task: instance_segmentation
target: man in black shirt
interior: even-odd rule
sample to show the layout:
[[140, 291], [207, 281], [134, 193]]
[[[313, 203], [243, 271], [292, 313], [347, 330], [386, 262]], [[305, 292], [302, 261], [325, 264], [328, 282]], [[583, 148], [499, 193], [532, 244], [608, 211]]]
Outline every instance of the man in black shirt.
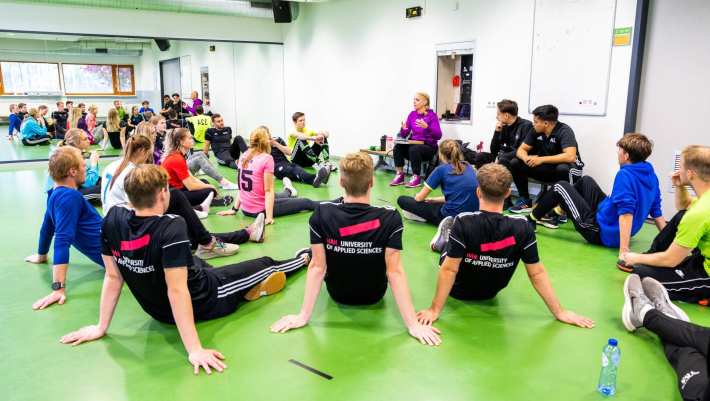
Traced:
[[318, 169], [315, 175], [307, 172], [300, 165], [290, 162], [287, 157], [292, 154], [292, 150], [285, 143], [282, 138], [275, 138], [271, 137], [271, 154], [274, 160], [274, 174], [276, 178], [281, 179], [288, 178], [293, 181], [300, 182], [311, 185], [316, 189], [322, 184], [327, 184], [331, 171], [327, 166], [323, 166]]
[[176, 324], [196, 375], [201, 367], [209, 374], [213, 368], [221, 372], [225, 367], [220, 352], [202, 348], [194, 322], [222, 317], [234, 312], [242, 299], [251, 300], [280, 291], [285, 285], [286, 275], [299, 269], [309, 261], [309, 250], [300, 251], [294, 259], [281, 262], [265, 257], [219, 268], [215, 268], [192, 256], [185, 222], [181, 217], [166, 214], [170, 196], [167, 173], [157, 165], [141, 165], [132, 170], [125, 180], [125, 190], [134, 210], [119, 206], [113, 207], [104, 220], [102, 230], [102, 251], [106, 272], [101, 298], [99, 323], [95, 326], [88, 326], [62, 337], [62, 343], [74, 345], [102, 337], [109, 327], [124, 281], [144, 311], [160, 322]]
[[232, 131], [230, 127], [224, 127], [224, 120], [220, 114], [213, 114], [211, 118], [212, 122], [212, 127], [207, 129], [205, 133], [205, 138], [203, 152], [208, 155], [210, 146], [217, 160], [218, 164], [226, 166], [234, 169], [238, 169], [237, 162], [241, 153], [247, 149], [246, 143], [242, 137], [238, 135], [232, 141]]
[[543, 182], [552, 183], [559, 181], [567, 181], [571, 183], [582, 176], [582, 169], [584, 165], [581, 160], [575, 135], [572, 129], [567, 125], [558, 121], [559, 112], [555, 106], [549, 105], [543, 105], [533, 110], [533, 123], [534, 131], [530, 131], [517, 151], [516, 156], [510, 163], [510, 168], [519, 196], [519, 201], [509, 210], [514, 213], [527, 213], [531, 211], [532, 204], [528, 188], [528, 178], [530, 177]]
[[54, 121], [54, 125], [55, 135], [54, 134], [55, 139], [64, 139], [68, 117], [68, 110], [64, 106], [64, 102], [58, 101], [56, 104], [58, 110], [52, 112], [51, 116]]
[[510, 161], [515, 158], [516, 152], [529, 132], [533, 131], [533, 127], [531, 122], [525, 119], [518, 117], [518, 106], [516, 102], [508, 99], [504, 99], [497, 103], [496, 126], [491, 142], [490, 149], [492, 155], [497, 158], [498, 163], [502, 164], [510, 170]]
[[373, 163], [369, 155], [362, 153], [348, 154], [340, 163], [340, 183], [346, 192], [342, 203], [321, 203], [314, 212], [309, 222], [313, 259], [308, 269], [304, 301], [300, 314], [285, 316], [270, 327], [272, 332], [284, 333], [289, 330], [305, 326], [309, 321], [324, 279], [331, 298], [338, 303], [350, 305], [369, 305], [377, 303], [383, 298], [389, 282], [403, 319], [410, 335], [427, 345], [438, 345], [440, 341], [437, 329], [423, 325], [417, 322], [400, 256], [403, 228], [401, 218], [396, 209], [385, 207], [374, 207], [369, 204], [373, 179]]
[[534, 229], [523, 217], [502, 215], [504, 199], [510, 195], [511, 173], [499, 164], [487, 164], [477, 171], [479, 186], [476, 191], [480, 203], [480, 212], [459, 214], [455, 219], [441, 263], [435, 296], [430, 307], [418, 313], [418, 320], [424, 324], [431, 324], [437, 320], [449, 295], [459, 300], [486, 300], [495, 297], [498, 292], [507, 286], [514, 273], [520, 259], [525, 263], [528, 275], [533, 286], [558, 321], [590, 329], [595, 324], [592, 320], [563, 309], [555, 294], [543, 265], [539, 260]]

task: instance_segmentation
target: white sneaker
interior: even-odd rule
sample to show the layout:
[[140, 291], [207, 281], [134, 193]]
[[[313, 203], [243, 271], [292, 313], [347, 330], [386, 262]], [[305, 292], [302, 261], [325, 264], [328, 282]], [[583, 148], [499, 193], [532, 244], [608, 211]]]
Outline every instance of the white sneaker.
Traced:
[[288, 190], [290, 193], [290, 197], [293, 198], [297, 197], [298, 193], [298, 192], [293, 185], [292, 181], [287, 177], [284, 177], [282, 181], [283, 181], [283, 183], [284, 189]]
[[405, 210], [402, 210], [402, 213], [403, 217], [409, 220], [421, 222], [426, 222], [426, 219], [423, 218], [417, 215]]
[[208, 217], [208, 213], [206, 212], [195, 209], [193, 209], [195, 213], [199, 219], [205, 219]]
[[227, 184], [221, 185], [221, 188], [224, 190], [238, 190], [239, 186], [235, 183], [229, 182]]

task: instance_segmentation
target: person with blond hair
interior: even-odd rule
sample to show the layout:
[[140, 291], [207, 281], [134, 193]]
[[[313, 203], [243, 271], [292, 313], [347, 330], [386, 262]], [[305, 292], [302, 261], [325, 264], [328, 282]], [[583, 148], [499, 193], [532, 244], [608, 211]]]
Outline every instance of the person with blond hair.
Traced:
[[41, 117], [37, 108], [31, 108], [28, 114], [28, 117], [24, 123], [21, 130], [22, 143], [26, 146], [45, 145], [49, 145], [51, 137], [47, 134], [47, 128], [38, 122]]
[[36, 264], [42, 264], [48, 261], [47, 254], [53, 241], [52, 292], [34, 303], [33, 309], [43, 309], [55, 303], [64, 304], [66, 300], [65, 290], [67, 273], [69, 265], [69, 250], [72, 246], [96, 264], [103, 266], [101, 255], [101, 218], [94, 207], [90, 205], [78, 189], [85, 183], [86, 171], [85, 162], [79, 149], [71, 146], [64, 146], [56, 149], [49, 157], [48, 167], [54, 186], [48, 193], [47, 206], [40, 232], [37, 253], [26, 258], [25, 261]]
[[254, 217], [262, 213], [266, 215], [266, 224], [273, 224], [275, 217], [293, 214], [303, 211], [312, 211], [318, 203], [308, 199], [294, 197], [294, 191], [288, 188], [278, 194], [274, 192], [274, 160], [271, 154], [271, 137], [268, 128], [264, 126], [259, 126], [251, 133], [249, 149], [241, 156], [238, 162], [239, 172], [238, 171], [239, 196], [231, 210], [217, 213], [221, 215], [232, 215], [241, 209], [244, 215]]
[[284, 288], [287, 276], [307, 264], [311, 257], [308, 250], [298, 251], [293, 259], [280, 261], [265, 257], [216, 268], [192, 255], [185, 222], [181, 217], [166, 213], [171, 193], [168, 186], [168, 175], [158, 166], [144, 164], [133, 169], [125, 179], [124, 186], [132, 209], [121, 206], [114, 206], [104, 219], [101, 234], [101, 255], [106, 268], [100, 301], [98, 324], [84, 327], [61, 337], [61, 343], [75, 345], [102, 338], [110, 327], [124, 282], [143, 310], [157, 321], [175, 325], [195, 374], [203, 369], [209, 374], [214, 370], [221, 372], [226, 368], [223, 355], [215, 350], [204, 348], [198, 334], [195, 322], [215, 319], [232, 314], [240, 303], [276, 293]]
[[507, 216], [502, 214], [504, 201], [511, 193], [510, 187], [513, 180], [510, 172], [503, 165], [490, 163], [481, 167], [477, 173], [479, 185], [475, 191], [480, 203], [480, 211], [462, 213], [456, 216], [441, 259], [435, 294], [430, 307], [418, 313], [418, 319], [422, 324], [431, 325], [438, 319], [449, 296], [463, 301], [476, 301], [492, 299], [507, 286], [522, 258], [531, 283], [551, 313], [558, 321], [584, 328], [591, 328], [595, 325], [592, 320], [563, 308], [556, 296], [544, 267], [539, 258], [534, 228], [521, 216]]
[[404, 169], [405, 159], [411, 161], [412, 179], [406, 183], [406, 187], [420, 187], [424, 179], [422, 170], [422, 163], [432, 160], [436, 154], [438, 141], [442, 135], [438, 117], [430, 107], [430, 98], [426, 93], [418, 92], [414, 95], [413, 104], [414, 109], [402, 123], [398, 136], [399, 140], [409, 140], [423, 142], [419, 144], [396, 143], [394, 147], [393, 154], [397, 176], [391, 181], [390, 186], [397, 186], [405, 183], [405, 176]]
[[[86, 173], [84, 178], [84, 182], [80, 185], [78, 189], [82, 194], [90, 203], [98, 205], [100, 201], [101, 180], [98, 163], [99, 159], [98, 151], [94, 150], [89, 153], [89, 160], [86, 164]], [[73, 147], [79, 149], [82, 155], [86, 154], [89, 150], [90, 144], [88, 137], [85, 131], [75, 128], [66, 131], [64, 139], [59, 143], [59, 147]], [[51, 175], [49, 175], [45, 187], [45, 191], [49, 191], [54, 185]]]
[[[433, 251], [441, 252], [446, 241], [454, 217], [460, 213], [467, 212], [473, 212], [478, 210], [478, 200], [475, 194], [477, 186], [476, 174], [473, 167], [465, 161], [459, 143], [452, 139], [446, 139], [439, 144], [439, 159], [442, 164], [438, 166], [426, 180], [422, 189], [414, 197], [406, 196], [401, 196], [396, 200], [403, 212], [404, 217], [412, 220], [424, 222], [438, 226], [437, 232], [430, 244]], [[430, 192], [438, 188], [442, 187], [443, 197], [429, 198]]]
[[406, 276], [401, 260], [403, 224], [397, 209], [389, 207], [377, 207], [369, 205], [373, 183], [373, 163], [369, 155], [362, 153], [351, 153], [340, 160], [340, 186], [346, 191], [342, 202], [324, 202], [317, 207], [309, 221], [312, 259], [308, 269], [303, 303], [299, 314], [285, 316], [271, 326], [271, 332], [281, 333], [305, 326], [310, 320], [324, 280], [330, 297], [339, 304], [360, 306], [376, 304], [382, 300], [389, 284], [409, 334], [425, 345], [439, 345], [441, 341], [438, 329], [418, 323], [411, 299]]
[[[670, 299], [694, 303], [710, 299], [710, 146], [702, 145], [691, 145], [682, 150], [680, 161], [680, 169], [672, 174], [672, 183], [675, 187], [675, 205], [678, 212], [656, 237], [648, 251], [643, 254], [625, 252], [620, 257], [627, 269], [643, 277], [650, 277], [657, 280], [667, 288]], [[687, 186], [691, 186], [697, 197], [692, 197], [687, 190]]]

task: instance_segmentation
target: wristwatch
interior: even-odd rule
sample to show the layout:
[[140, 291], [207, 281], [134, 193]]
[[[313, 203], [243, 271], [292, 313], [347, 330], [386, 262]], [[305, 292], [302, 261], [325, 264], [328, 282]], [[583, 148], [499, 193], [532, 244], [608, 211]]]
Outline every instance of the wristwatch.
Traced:
[[61, 282], [53, 282], [51, 288], [55, 291], [59, 290], [63, 288], [65, 288], [65, 284]]

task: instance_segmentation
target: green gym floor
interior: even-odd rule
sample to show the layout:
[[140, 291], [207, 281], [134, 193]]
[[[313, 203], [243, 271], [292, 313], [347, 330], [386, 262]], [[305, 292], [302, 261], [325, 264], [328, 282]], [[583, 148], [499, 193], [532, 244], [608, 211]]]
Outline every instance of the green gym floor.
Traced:
[[[616, 251], [586, 244], [569, 223], [556, 230], [538, 228], [538, 246], [556, 291], [565, 307], [595, 319], [596, 328], [588, 330], [556, 323], [528, 281], [522, 263], [508, 287], [492, 301], [472, 303], [450, 299], [437, 325], [444, 341], [440, 347], [425, 347], [407, 335], [390, 292], [381, 303], [371, 307], [348, 307], [335, 304], [323, 289], [308, 327], [285, 334], [270, 334], [268, 327], [283, 315], [300, 311], [306, 275], [304, 269], [290, 278], [284, 291], [241, 306], [233, 315], [197, 325], [203, 346], [222, 351], [229, 366], [225, 373], [194, 376], [175, 326], [158, 323], [143, 312], [126, 287], [106, 338], [73, 348], [59, 343], [61, 335], [97, 321], [103, 270], [72, 249], [67, 304], [40, 311], [30, 309], [34, 301], [50, 292], [50, 265], [30, 265], [22, 259], [35, 251], [46, 199], [42, 191], [46, 166], [0, 165], [0, 221], [5, 222], [0, 247], [1, 316], [0, 331], [3, 372], [0, 378], [3, 400], [161, 400], [182, 401], [211, 400], [464, 400], [598, 400], [604, 398], [595, 392], [600, 366], [600, 351], [609, 337], [618, 338], [622, 354], [616, 400], [680, 400], [674, 375], [655, 336], [643, 330], [629, 335], [620, 323], [624, 274], [615, 268]], [[430, 251], [428, 244], [436, 229], [432, 226], [405, 221], [403, 260], [416, 309], [428, 307], [435, 289], [438, 255]], [[245, 244], [236, 256], [210, 260], [216, 267], [264, 255], [283, 260], [308, 244], [308, 213], [276, 218], [276, 224], [267, 228], [265, 244]], [[395, 203], [400, 194], [413, 194], [416, 190], [388, 187], [389, 173], [377, 171], [373, 196], [373, 204]], [[331, 199], [341, 195], [336, 174], [325, 189], [296, 184], [301, 195], [316, 199]], [[211, 216], [204, 222], [211, 231], [227, 231], [247, 225], [252, 219]], [[631, 244], [635, 250], [644, 250], [653, 237], [654, 227], [647, 224]], [[696, 323], [710, 324], [703, 307], [684, 304], [683, 308]], [[291, 358], [333, 376], [329, 381], [288, 362]], [[234, 170], [222, 169], [230, 180], [236, 179]]]

